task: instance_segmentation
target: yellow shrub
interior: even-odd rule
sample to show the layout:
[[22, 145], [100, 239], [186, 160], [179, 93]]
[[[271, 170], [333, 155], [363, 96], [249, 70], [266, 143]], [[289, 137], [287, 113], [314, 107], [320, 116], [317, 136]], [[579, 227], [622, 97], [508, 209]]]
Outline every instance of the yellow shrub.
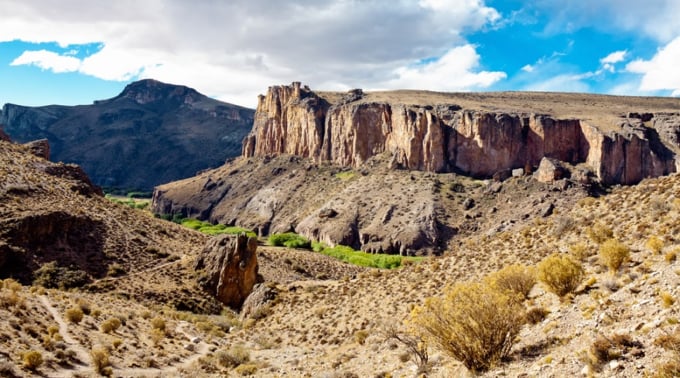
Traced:
[[65, 312], [65, 318], [70, 322], [74, 323], [78, 323], [82, 321], [84, 314], [81, 308], [79, 307], [74, 307], [67, 309]]
[[516, 297], [496, 290], [485, 284], [473, 283], [459, 283], [445, 290], [443, 297], [428, 298], [423, 306], [415, 308], [411, 315], [411, 325], [421, 332], [425, 340], [461, 362], [471, 371], [485, 371], [499, 363], [502, 358], [508, 355], [519, 331], [524, 322], [523, 307]]
[[101, 331], [105, 333], [115, 332], [120, 326], [121, 324], [120, 318], [114, 317], [104, 321], [100, 326]]
[[162, 330], [160, 331], [165, 331], [166, 327], [166, 323], [164, 319], [161, 317], [156, 317], [151, 320], [151, 324], [152, 328]]
[[516, 264], [507, 266], [496, 272], [491, 273], [485, 278], [485, 282], [492, 287], [501, 291], [509, 291], [513, 293], [521, 295], [525, 299], [536, 282], [535, 268], [523, 265]]
[[619, 269], [623, 262], [627, 260], [630, 254], [630, 250], [627, 246], [615, 239], [610, 239], [601, 244], [599, 251], [599, 255], [601, 263], [615, 273]]
[[23, 366], [27, 369], [32, 371], [36, 370], [39, 366], [43, 364], [43, 358], [40, 352], [33, 350], [24, 353], [22, 357]]
[[655, 236], [651, 236], [647, 241], [645, 245], [652, 252], [656, 254], [660, 253], [664, 246], [664, 242], [662, 240]]
[[102, 347], [94, 347], [90, 353], [92, 359], [92, 363], [94, 368], [96, 372], [102, 374], [105, 370], [110, 364], [108, 350]]
[[586, 232], [589, 238], [594, 242], [599, 244], [613, 237], [613, 231], [606, 226], [600, 223], [595, 223], [592, 227], [588, 228]]
[[537, 267], [538, 270], [537, 275], [538, 280], [544, 283], [550, 291], [561, 297], [575, 290], [581, 282], [584, 273], [581, 264], [570, 257], [565, 255], [561, 255], [556, 253], [547, 257], [540, 262]]

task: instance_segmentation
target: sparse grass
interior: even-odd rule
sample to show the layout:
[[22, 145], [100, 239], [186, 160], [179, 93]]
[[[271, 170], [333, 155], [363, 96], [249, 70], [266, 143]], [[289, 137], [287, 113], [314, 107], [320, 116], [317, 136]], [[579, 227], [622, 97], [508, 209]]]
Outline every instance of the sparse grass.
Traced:
[[352, 171], [345, 171], [334, 174], [336, 175], [334, 176], [342, 181], [347, 181], [355, 177], [355, 173]]
[[237, 366], [234, 371], [238, 374], [242, 376], [247, 376], [254, 375], [258, 370], [258, 369], [257, 365], [253, 364], [243, 364], [238, 366]]
[[629, 258], [630, 252], [630, 248], [616, 239], [609, 239], [601, 244], [599, 250], [599, 255], [601, 264], [609, 268], [610, 272], [615, 272], [619, 270], [620, 266]]
[[366, 340], [367, 339], [369, 335], [368, 331], [364, 330], [359, 330], [354, 333], [354, 341], [361, 345], [364, 345]]
[[613, 233], [612, 229], [600, 223], [595, 223], [594, 225], [586, 230], [586, 233], [591, 240], [596, 243], [600, 244], [613, 237]]
[[666, 291], [662, 291], [659, 295], [660, 298], [663, 306], [666, 308], [670, 308], [671, 306], [675, 304], [676, 300], [672, 294]]
[[649, 250], [655, 254], [660, 254], [664, 246], [664, 242], [659, 238], [655, 236], [651, 236], [646, 242], [645, 245]]
[[165, 331], [166, 329], [166, 323], [164, 318], [160, 317], [156, 317], [152, 319], [151, 319], [150, 323], [152, 327], [152, 328], [162, 330], [160, 331]]
[[581, 264], [569, 256], [557, 254], [553, 254], [540, 261], [537, 267], [537, 278], [546, 285], [548, 289], [560, 297], [563, 297], [572, 292], [576, 289], [582, 280], [584, 272]]
[[411, 324], [423, 333], [425, 340], [461, 362], [470, 370], [474, 372], [485, 371], [495, 366], [508, 355], [524, 322], [523, 307], [516, 297], [507, 295], [485, 284], [473, 283], [460, 283], [446, 289], [443, 296], [428, 298], [422, 307], [416, 307], [411, 314]]
[[215, 354], [217, 360], [219, 364], [227, 368], [237, 367], [250, 361], [250, 352], [242, 345], [234, 345], [228, 349], [223, 349], [219, 351]]

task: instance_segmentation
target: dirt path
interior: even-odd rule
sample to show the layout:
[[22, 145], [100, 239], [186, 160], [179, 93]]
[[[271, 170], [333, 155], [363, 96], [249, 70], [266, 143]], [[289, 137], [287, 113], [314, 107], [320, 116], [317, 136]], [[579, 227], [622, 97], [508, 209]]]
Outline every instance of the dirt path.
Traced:
[[[160, 376], [168, 376], [176, 372], [180, 369], [187, 368], [206, 355], [211, 352], [211, 345], [200, 339], [196, 342], [191, 342], [199, 336], [187, 330], [189, 323], [185, 321], [180, 321], [174, 331], [186, 337], [187, 343], [192, 343], [195, 349], [193, 355], [178, 364], [161, 368], [136, 368], [114, 369], [115, 375], [119, 377]], [[47, 309], [59, 327], [59, 332], [62, 337], [64, 342], [68, 344], [70, 349], [75, 352], [78, 360], [82, 361], [83, 365], [78, 365], [73, 369], [62, 369], [50, 372], [49, 377], [62, 378], [72, 377], [74, 373], [88, 370], [92, 370], [89, 352], [78, 341], [74, 339], [70, 333], [68, 324], [59, 312], [52, 304], [46, 295], [39, 295], [38, 297], [43, 306]]]
[[70, 349], [74, 351], [78, 360], [80, 360], [84, 365], [76, 365], [76, 369], [62, 369], [50, 374], [50, 376], [56, 377], [72, 377], [73, 373], [80, 371], [89, 370], [90, 359], [89, 352], [77, 341], [70, 334], [68, 325], [61, 315], [52, 304], [47, 296], [43, 295], [39, 295], [38, 297], [40, 301], [45, 308], [51, 315], [59, 327], [59, 333], [63, 339], [64, 342], [68, 344]]
[[[164, 377], [173, 375], [180, 369], [188, 368], [197, 361], [211, 352], [211, 345], [205, 342], [201, 339], [198, 343], [193, 343], [195, 350], [195, 354], [178, 364], [162, 368], [139, 368], [117, 369], [114, 370], [116, 377], [138, 377], [142, 376], [151, 377]], [[180, 321], [176, 327], [175, 331], [185, 336], [189, 344], [197, 335], [191, 334], [185, 328], [190, 324], [184, 321]]]

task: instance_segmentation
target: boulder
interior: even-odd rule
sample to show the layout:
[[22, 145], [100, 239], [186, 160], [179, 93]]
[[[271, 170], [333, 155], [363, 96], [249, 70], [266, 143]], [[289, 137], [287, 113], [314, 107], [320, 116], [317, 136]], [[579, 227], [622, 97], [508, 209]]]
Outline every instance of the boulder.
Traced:
[[50, 160], [50, 147], [48, 139], [40, 139], [23, 144], [30, 150], [33, 155], [44, 158], [46, 160]]
[[534, 177], [540, 182], [547, 183], [551, 183], [555, 181], [569, 176], [569, 171], [560, 161], [553, 159], [544, 157], [541, 161], [538, 168], [534, 173]]
[[255, 286], [252, 292], [247, 298], [243, 304], [241, 312], [241, 319], [253, 318], [256, 319], [262, 316], [271, 303], [278, 295], [278, 291], [275, 286], [262, 283]]
[[237, 235], [220, 235], [209, 240], [196, 260], [195, 269], [202, 272], [198, 283], [219, 301], [232, 308], [240, 308], [253, 289], [258, 280], [258, 265], [256, 252], [257, 246], [257, 239], [243, 234]]

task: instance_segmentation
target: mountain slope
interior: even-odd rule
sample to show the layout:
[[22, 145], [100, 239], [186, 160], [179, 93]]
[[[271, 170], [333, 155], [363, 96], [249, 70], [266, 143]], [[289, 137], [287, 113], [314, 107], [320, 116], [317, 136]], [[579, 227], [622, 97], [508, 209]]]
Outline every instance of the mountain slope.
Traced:
[[250, 130], [253, 119], [253, 110], [221, 102], [207, 97], [188, 87], [167, 84], [152, 80], [144, 80], [129, 84], [121, 94], [108, 100], [96, 101], [92, 105], [27, 107], [7, 103], [0, 114], [0, 123], [13, 140], [20, 142], [46, 138], [51, 142], [51, 160], [79, 164], [88, 174], [96, 185], [113, 188], [151, 190], [156, 185], [194, 175], [200, 170], [221, 165], [226, 159], [239, 155], [243, 138]]

